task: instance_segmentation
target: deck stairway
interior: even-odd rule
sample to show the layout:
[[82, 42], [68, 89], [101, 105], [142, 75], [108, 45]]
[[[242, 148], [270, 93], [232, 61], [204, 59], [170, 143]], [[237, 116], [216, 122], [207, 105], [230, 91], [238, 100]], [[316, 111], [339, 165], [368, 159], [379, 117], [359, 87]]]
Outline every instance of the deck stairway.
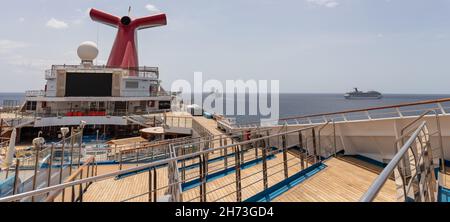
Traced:
[[151, 116], [137, 115], [133, 115], [131, 116], [124, 116], [125, 119], [133, 123], [146, 128], [157, 126], [162, 124], [163, 122], [160, 116]]
[[4, 137], [8, 136], [8, 132], [9, 134], [13, 129], [14, 128], [20, 128], [31, 125], [32, 124], [36, 121], [35, 120], [33, 117], [32, 119], [28, 118], [17, 118], [19, 119], [14, 119], [7, 121], [5, 121], [3, 126], [1, 128], [0, 137]]

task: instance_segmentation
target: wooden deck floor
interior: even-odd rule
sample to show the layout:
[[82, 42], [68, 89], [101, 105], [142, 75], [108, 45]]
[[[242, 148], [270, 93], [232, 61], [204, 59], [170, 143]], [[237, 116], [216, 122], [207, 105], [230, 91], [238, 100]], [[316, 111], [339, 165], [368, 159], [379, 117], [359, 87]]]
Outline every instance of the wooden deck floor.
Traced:
[[[236, 175], [233, 171], [233, 173], [207, 183], [207, 198], [208, 202], [235, 202], [237, 201], [235, 180], [236, 182]], [[263, 185], [262, 164], [258, 164], [249, 168], [241, 170], [242, 200], [245, 200], [255, 195], [263, 190]], [[282, 161], [283, 159], [282, 154], [277, 154], [275, 158], [270, 160], [267, 163], [269, 180], [268, 178], [269, 187], [285, 179], [284, 174]], [[199, 187], [183, 192], [183, 200], [187, 202], [199, 202]], [[288, 153], [289, 164], [289, 177], [300, 171], [300, 161]]]
[[[84, 195], [83, 202], [118, 202], [126, 200], [131, 197], [140, 195], [148, 192], [148, 173], [142, 173], [137, 175], [127, 177], [119, 180], [109, 179], [92, 184]], [[234, 172], [225, 176], [207, 183], [207, 202], [222, 201], [232, 202], [236, 201], [236, 188], [235, 183], [236, 175]], [[262, 172], [262, 165], [258, 164], [241, 171], [242, 183], [242, 199], [244, 200], [262, 191], [263, 189]], [[269, 187], [285, 179], [283, 170], [282, 159], [282, 154], [277, 154], [275, 158], [268, 161]], [[183, 192], [183, 201], [199, 202], [199, 187]], [[158, 188], [167, 186], [167, 167], [157, 169], [158, 181]], [[300, 170], [300, 164], [298, 159], [288, 153], [289, 162], [289, 166], [295, 165], [289, 168], [289, 177]], [[109, 172], [117, 170], [117, 166], [99, 166], [98, 171], [99, 175]], [[143, 195], [128, 201], [132, 202], [148, 202], [148, 195]], [[222, 170], [214, 167], [216, 163], [220, 168], [223, 162], [213, 163], [208, 167], [210, 172]], [[187, 171], [192, 178], [198, 178], [198, 174], [197, 167]], [[245, 156], [245, 160], [251, 160], [255, 158], [255, 152], [248, 152]], [[158, 197], [164, 195], [167, 189], [158, 190]], [[229, 166], [234, 166], [234, 158], [230, 158]], [[135, 164], [132, 165], [124, 165], [124, 169], [136, 166]], [[66, 197], [66, 201], [70, 200]]]
[[[351, 202], [358, 201], [371, 184], [378, 174], [342, 160], [333, 158], [325, 161], [327, 168], [273, 200], [276, 202]], [[131, 176], [118, 180], [110, 179], [94, 183], [84, 195], [83, 201], [88, 202], [118, 202], [126, 200], [134, 196], [140, 196], [130, 200], [130, 202], [148, 202], [148, 195], [141, 195], [148, 192], [148, 173], [142, 173], [137, 175]], [[236, 174], [233, 172], [227, 175], [209, 182], [206, 186], [208, 202], [236, 202]], [[263, 190], [262, 164], [257, 164], [241, 171], [242, 185], [242, 200], [249, 198]], [[275, 158], [268, 161], [269, 187], [285, 179], [284, 174], [282, 160], [282, 155], [280, 152]], [[380, 193], [376, 201], [396, 201], [396, 192], [394, 182], [389, 180]], [[183, 202], [199, 202], [199, 186], [186, 191], [183, 194]], [[300, 171], [300, 161], [292, 155], [288, 153], [289, 165], [289, 177]], [[167, 167], [157, 169], [158, 181], [158, 188], [167, 186]], [[117, 170], [117, 166], [112, 165], [110, 166], [99, 166], [98, 171], [98, 175]], [[223, 165], [223, 161], [219, 161], [210, 164], [209, 169], [210, 173], [220, 170]], [[192, 178], [198, 178], [198, 168], [194, 168], [186, 171], [186, 175], [191, 175]], [[255, 158], [255, 153], [250, 151], [245, 154], [245, 160], [251, 160]], [[158, 190], [158, 197], [164, 195], [167, 189]], [[124, 170], [137, 165], [134, 164], [130, 165], [124, 165]], [[229, 166], [233, 166], [234, 162], [234, 158], [230, 158]], [[66, 202], [70, 199], [66, 195]], [[71, 192], [69, 189], [65, 193]]]
[[[283, 194], [274, 200], [276, 202], [355, 202], [359, 200], [361, 196], [365, 193], [377, 176], [377, 174], [368, 170], [358, 167], [353, 164], [335, 158], [331, 158], [325, 162], [326, 168], [312, 177]], [[396, 201], [396, 191], [394, 181], [390, 180], [389, 179], [379, 194], [376, 200], [377, 201], [387, 202]]]
[[217, 129], [217, 123], [215, 120], [206, 118], [202, 116], [197, 116], [192, 118], [199, 123], [201, 125], [207, 130], [214, 135], [219, 135], [223, 133]]
[[[145, 193], [149, 191], [148, 187], [149, 181], [148, 173], [142, 173], [137, 175], [126, 177], [117, 181], [113, 178], [98, 182], [92, 184], [84, 195], [83, 202], [121, 202], [135, 196], [140, 196], [130, 200], [132, 202], [148, 202], [149, 198], [148, 195], [145, 195], [140, 195]], [[158, 189], [167, 186], [167, 182], [168, 174], [167, 167], [157, 168], [157, 181]], [[116, 166], [99, 166], [99, 176], [103, 173], [109, 172], [117, 170]], [[167, 190], [165, 187], [163, 190], [158, 190], [157, 195], [159, 197], [163, 196]], [[136, 166], [134, 165], [124, 165], [124, 169]]]

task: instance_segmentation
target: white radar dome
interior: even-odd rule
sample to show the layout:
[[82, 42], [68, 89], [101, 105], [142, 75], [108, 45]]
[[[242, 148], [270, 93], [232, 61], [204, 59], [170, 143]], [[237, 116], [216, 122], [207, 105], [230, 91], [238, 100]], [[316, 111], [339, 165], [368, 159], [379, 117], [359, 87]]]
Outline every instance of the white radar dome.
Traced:
[[90, 41], [86, 41], [86, 42], [81, 43], [79, 47], [78, 48], [77, 53], [79, 57], [82, 61], [92, 61], [97, 58], [99, 51], [96, 44], [95, 43]]

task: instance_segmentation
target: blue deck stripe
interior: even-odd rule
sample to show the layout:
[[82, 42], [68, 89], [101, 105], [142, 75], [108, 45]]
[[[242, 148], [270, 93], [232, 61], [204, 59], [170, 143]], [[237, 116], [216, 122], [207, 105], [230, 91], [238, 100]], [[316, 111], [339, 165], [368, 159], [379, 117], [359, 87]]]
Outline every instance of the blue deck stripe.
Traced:
[[[226, 169], [206, 176], [206, 181], [209, 182], [213, 181], [233, 173], [235, 173], [235, 167], [231, 167]], [[200, 179], [196, 179], [182, 184], [182, 186], [183, 192], [194, 188], [200, 186], [201, 182]], [[241, 169], [247, 169], [260, 163], [263, 161], [262, 158], [260, 158], [245, 163], [241, 165]], [[270, 160], [276, 158], [274, 154], [267, 156], [267, 160]]]
[[[125, 178], [131, 176], [146, 172], [150, 170], [150, 168], [146, 168], [141, 170], [123, 174], [119, 175], [115, 178], [117, 180]], [[213, 159], [208, 160], [208, 163], [216, 162], [224, 159], [225, 156], [221, 156]], [[197, 163], [185, 167], [186, 170], [192, 169], [197, 167], [200, 165]], [[163, 164], [155, 167], [151, 167], [152, 169], [154, 168], [159, 169], [159, 168], [167, 166], [167, 164]], [[226, 156], [231, 157], [235, 155], [235, 153], [231, 153]], [[275, 150], [278, 148], [273, 147], [270, 149]], [[180, 173], [183, 169], [184, 168], [179, 168]], [[251, 151], [247, 151], [245, 152], [249, 152]], [[195, 158], [190, 158], [193, 159]], [[180, 162], [179, 160], [178, 162]]]
[[445, 188], [443, 187], [439, 187], [438, 196], [438, 202], [448, 202], [446, 203], [450, 202], [450, 189]]
[[318, 163], [311, 166], [304, 170], [273, 186], [264, 191], [261, 192], [251, 197], [243, 202], [269, 202], [275, 198], [304, 181], [327, 167], [324, 163]]

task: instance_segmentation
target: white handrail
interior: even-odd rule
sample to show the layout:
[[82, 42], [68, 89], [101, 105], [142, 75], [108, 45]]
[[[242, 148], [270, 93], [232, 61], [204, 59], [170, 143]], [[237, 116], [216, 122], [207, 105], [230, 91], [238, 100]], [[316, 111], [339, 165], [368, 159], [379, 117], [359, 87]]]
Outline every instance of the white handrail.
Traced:
[[360, 200], [362, 202], [372, 202], [376, 197], [390, 176], [398, 166], [400, 162], [404, 157], [407, 152], [415, 141], [424, 127], [426, 126], [425, 120], [415, 131], [412, 135], [389, 163], [377, 178]]

